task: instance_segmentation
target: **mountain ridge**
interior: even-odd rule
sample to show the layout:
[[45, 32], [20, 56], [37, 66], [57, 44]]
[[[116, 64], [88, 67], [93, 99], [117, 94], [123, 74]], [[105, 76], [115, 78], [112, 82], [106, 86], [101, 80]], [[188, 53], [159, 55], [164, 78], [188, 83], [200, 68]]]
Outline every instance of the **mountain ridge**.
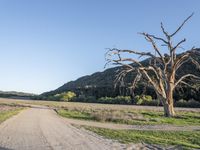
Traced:
[[[87, 95], [98, 97], [105, 96], [114, 96], [121, 95], [120, 92], [120, 89], [114, 89], [114, 85], [115, 75], [117, 74], [117, 70], [122, 68], [122, 66], [115, 66], [117, 67], [109, 68], [101, 72], [96, 72], [90, 75], [88, 75], [81, 77], [74, 81], [71, 81], [66, 83], [60, 87], [54, 90], [40, 94], [44, 96], [53, 95], [64, 92], [68, 91], [72, 91], [76, 93], [78, 93], [78, 95], [82, 94]], [[183, 67], [185, 69], [187, 73], [194, 73], [200, 76], [200, 72], [192, 70], [191, 69], [191, 65], [193, 64], [188, 63], [184, 65], [178, 72], [179, 75], [182, 75], [184, 71], [182, 71]], [[145, 63], [143, 64], [150, 62], [148, 61], [150, 60], [146, 59], [140, 62]], [[194, 56], [197, 60], [200, 64], [200, 57], [198, 56]], [[131, 75], [127, 78], [131, 79], [134, 75]], [[198, 51], [200, 51], [200, 48], [197, 48]], [[127, 94], [122, 94], [122, 95], [126, 95]]]
[[11, 91], [1, 91], [0, 89], [0, 97], [7, 98], [28, 98], [38, 95], [36, 94], [23, 92]]

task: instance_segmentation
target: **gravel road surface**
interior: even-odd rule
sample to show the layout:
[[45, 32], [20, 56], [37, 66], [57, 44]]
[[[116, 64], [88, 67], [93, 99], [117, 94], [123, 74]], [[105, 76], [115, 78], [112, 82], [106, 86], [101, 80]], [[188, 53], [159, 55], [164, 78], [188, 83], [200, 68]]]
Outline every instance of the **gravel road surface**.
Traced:
[[80, 129], [76, 128], [72, 126], [64, 119], [60, 117], [51, 109], [44, 107], [39, 107], [35, 106], [37, 107], [27, 109], [23, 111], [17, 115], [0, 124], [0, 149], [7, 150], [5, 149], [24, 150], [96, 150], [125, 149], [124, 145], [118, 143], [110, 140], [105, 139], [90, 132]]

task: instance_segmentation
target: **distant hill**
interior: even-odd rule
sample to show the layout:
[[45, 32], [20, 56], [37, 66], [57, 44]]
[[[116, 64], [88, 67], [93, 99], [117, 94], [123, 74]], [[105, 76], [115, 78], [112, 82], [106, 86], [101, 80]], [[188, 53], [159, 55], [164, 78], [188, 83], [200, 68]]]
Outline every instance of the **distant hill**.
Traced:
[[[100, 92], [100, 91], [104, 90], [104, 88], [108, 89], [109, 88], [113, 89], [113, 82], [115, 78], [116, 72], [118, 67], [114, 68], [108, 69], [102, 72], [97, 72], [91, 75], [84, 76], [74, 81], [71, 81], [67, 83], [55, 90], [48, 92], [43, 93], [42, 95], [46, 96], [47, 95], [54, 95], [58, 93], [61, 93], [67, 91], [72, 91], [85, 94], [91, 95], [93, 94], [86, 93], [90, 91], [89, 89], [99, 89], [101, 88], [103, 89], [98, 91]], [[97, 92], [98, 90], [96, 91]]]
[[[127, 87], [121, 87], [114, 89], [114, 82], [116, 74], [119, 69], [122, 69], [122, 67], [113, 67], [115, 68], [106, 69], [105, 71], [101, 72], [97, 72], [91, 75], [84, 76], [74, 81], [71, 81], [67, 83], [55, 90], [48, 92], [43, 93], [42, 96], [46, 96], [53, 95], [67, 91], [73, 91], [77, 93], [78, 95], [82, 94], [91, 96], [95, 96], [97, 98], [104, 96], [109, 96], [126, 95], [130, 95], [130, 92]], [[200, 95], [200, 90], [188, 89], [188, 87], [182, 87], [181, 90], [176, 91], [175, 96], [175, 98], [179, 99], [182, 98], [187, 99], [188, 97], [196, 99], [199, 99]], [[200, 72], [195, 69], [194, 65], [190, 63], [186, 63], [182, 68], [180, 68], [178, 72], [178, 76], [179, 76], [185, 73], [193, 73], [199, 76], [200, 76]], [[142, 82], [141, 85], [137, 87], [136, 92], [136, 94], [141, 92], [143, 89]], [[131, 80], [134, 76], [134, 72], [128, 76], [127, 77], [127, 81], [131, 81]], [[199, 63], [200, 61], [200, 57], [198, 56], [193, 56]], [[151, 89], [147, 89], [147, 93], [155, 94]], [[145, 60], [141, 63], [145, 64], [149, 62], [148, 60]], [[196, 49], [199, 50], [200, 52], [200, 49]]]
[[24, 99], [22, 98], [27, 99], [33, 96], [36, 96], [36, 94], [28, 93], [21, 92], [11, 91], [0, 91], [0, 97], [7, 98], [20, 98]]

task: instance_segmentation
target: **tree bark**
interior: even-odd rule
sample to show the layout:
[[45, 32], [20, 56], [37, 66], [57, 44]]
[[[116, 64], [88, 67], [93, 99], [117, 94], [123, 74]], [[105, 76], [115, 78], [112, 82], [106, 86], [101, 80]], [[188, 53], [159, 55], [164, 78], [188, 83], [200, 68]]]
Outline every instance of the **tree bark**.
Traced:
[[167, 92], [165, 93], [167, 93], [166, 96], [167, 96], [165, 101], [164, 108], [165, 112], [164, 110], [164, 115], [167, 117], [171, 117], [175, 116], [174, 105], [173, 95], [174, 85], [174, 75], [173, 75], [170, 81], [169, 88]]
[[162, 103], [163, 104], [164, 112], [164, 116], [167, 117], [171, 117], [175, 116], [174, 106], [173, 99], [173, 91], [172, 91], [166, 95], [168, 97], [164, 97], [160, 95], [158, 97]]
[[166, 103], [162, 106], [164, 106], [164, 116], [167, 117], [174, 117], [175, 115], [175, 113], [173, 103], [171, 104]]

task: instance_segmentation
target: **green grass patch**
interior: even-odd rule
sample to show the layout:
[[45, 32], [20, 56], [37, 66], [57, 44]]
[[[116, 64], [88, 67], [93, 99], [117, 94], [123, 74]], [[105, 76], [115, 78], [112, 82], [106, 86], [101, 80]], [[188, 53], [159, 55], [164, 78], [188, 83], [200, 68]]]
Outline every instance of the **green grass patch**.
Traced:
[[180, 145], [185, 149], [189, 149], [193, 148], [200, 149], [200, 131], [193, 132], [191, 131], [147, 131], [127, 130], [115, 130], [99, 128], [91, 127], [85, 127], [86, 129], [91, 131], [95, 133], [110, 139], [113, 139], [117, 140], [122, 143], [138, 143], [142, 142], [150, 144], [154, 144], [163, 146]]
[[1, 123], [7, 119], [17, 114], [22, 110], [25, 108], [17, 108], [15, 109], [4, 111], [0, 111], [0, 123]]
[[163, 112], [159, 111], [144, 111], [140, 110], [128, 111], [123, 111], [103, 110], [86, 110], [76, 109], [72, 110], [62, 109], [58, 109], [58, 114], [64, 117], [78, 119], [86, 120], [90, 120], [102, 122], [110, 122], [122, 124], [137, 125], [155, 125], [164, 124], [179, 125], [183, 125], [187, 126], [192, 125], [200, 125], [200, 114], [197, 112], [177, 112], [177, 116], [172, 118], [167, 118], [163, 116]]
[[68, 110], [61, 109], [57, 111], [59, 115], [63, 116], [62, 117], [71, 118], [78, 119], [89, 120], [93, 120], [95, 119], [88, 114], [89, 113], [82, 112], [71, 110], [70, 111]]
[[165, 124], [182, 125], [200, 125], [200, 116], [199, 112], [177, 112], [176, 116], [174, 117], [169, 118], [165, 117], [163, 117], [163, 112], [153, 112], [147, 111], [144, 111], [140, 112], [144, 117], [145, 118], [148, 120], [149, 124]]

